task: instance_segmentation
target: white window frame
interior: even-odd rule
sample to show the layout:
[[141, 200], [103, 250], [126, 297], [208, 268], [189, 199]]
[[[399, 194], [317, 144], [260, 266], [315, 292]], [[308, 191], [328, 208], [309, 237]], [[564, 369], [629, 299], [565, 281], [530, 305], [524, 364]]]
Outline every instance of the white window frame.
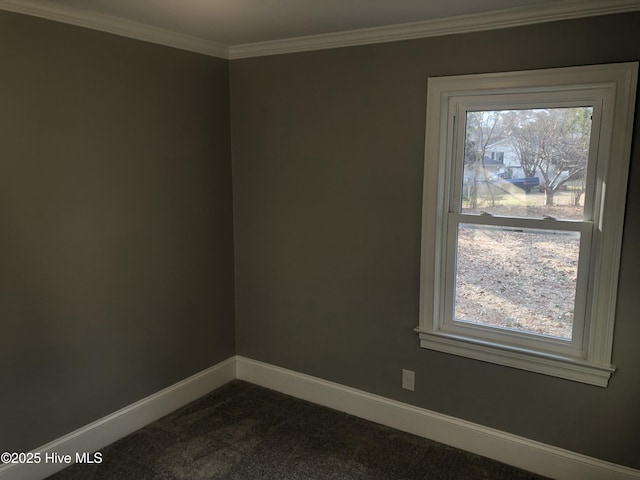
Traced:
[[[420, 323], [416, 330], [423, 348], [435, 350], [599, 386], [606, 387], [615, 368], [611, 363], [616, 299], [638, 71], [638, 62], [488, 74], [430, 78], [428, 82], [424, 180], [421, 267]], [[593, 106], [593, 119], [584, 221], [502, 217], [459, 213], [466, 111], [564, 107], [562, 106]], [[581, 233], [579, 271], [573, 339], [566, 340], [454, 320], [452, 311], [455, 276], [455, 241], [458, 223], [473, 223], [493, 226], [575, 231]]]

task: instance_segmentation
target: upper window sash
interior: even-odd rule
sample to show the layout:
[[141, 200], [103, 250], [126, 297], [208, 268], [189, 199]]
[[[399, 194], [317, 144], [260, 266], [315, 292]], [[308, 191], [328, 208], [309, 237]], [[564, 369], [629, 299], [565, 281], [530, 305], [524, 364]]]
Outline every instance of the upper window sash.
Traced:
[[[443, 207], [445, 211], [461, 213], [462, 208], [463, 163], [466, 126], [466, 116], [468, 112], [483, 111], [539, 109], [543, 108], [592, 107], [592, 126], [599, 126], [601, 122], [603, 99], [608, 91], [601, 88], [583, 88], [579, 90], [554, 89], [545, 93], [490, 95], [470, 95], [451, 97], [448, 112], [451, 118], [446, 122], [451, 125], [451, 137], [447, 144], [445, 183], [445, 193], [443, 198], [446, 203]], [[599, 212], [598, 206], [593, 203], [601, 198], [595, 187], [600, 134], [600, 128], [592, 128], [589, 149], [588, 168], [585, 184], [586, 188], [584, 204], [583, 220], [590, 220], [594, 218], [594, 213]]]

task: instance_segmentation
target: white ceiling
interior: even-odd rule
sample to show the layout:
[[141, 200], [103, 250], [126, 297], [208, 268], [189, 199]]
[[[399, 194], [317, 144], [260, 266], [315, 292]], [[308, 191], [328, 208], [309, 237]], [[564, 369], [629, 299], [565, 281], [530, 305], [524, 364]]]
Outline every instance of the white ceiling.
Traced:
[[87, 10], [126, 19], [201, 38], [225, 45], [237, 45], [359, 29], [435, 19], [516, 7], [546, 4], [551, 0], [46, 0], [48, 3]]
[[[20, 12], [150, 41], [229, 58], [236, 56], [249, 56], [256, 50], [247, 46], [268, 43], [281, 46], [288, 42], [288, 47], [272, 53], [392, 40], [501, 27], [559, 19], [635, 10], [640, 10], [640, 0], [0, 0], [0, 9]], [[315, 47], [309, 47], [309, 42], [299, 37], [315, 36]], [[291, 39], [295, 39], [296, 45], [292, 47]]]

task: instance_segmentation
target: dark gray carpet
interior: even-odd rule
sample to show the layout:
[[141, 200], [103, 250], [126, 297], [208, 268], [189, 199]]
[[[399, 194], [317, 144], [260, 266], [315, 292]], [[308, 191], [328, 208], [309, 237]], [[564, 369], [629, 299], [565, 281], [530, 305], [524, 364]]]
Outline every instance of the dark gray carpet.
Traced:
[[197, 480], [304, 479], [443, 480], [447, 479], [538, 480], [544, 478], [498, 462], [325, 408], [240, 381], [235, 381], [101, 450], [104, 463], [97, 465], [85, 464], [72, 466], [49, 478], [57, 480], [119, 479], [134, 480], [156, 479], [169, 480]]

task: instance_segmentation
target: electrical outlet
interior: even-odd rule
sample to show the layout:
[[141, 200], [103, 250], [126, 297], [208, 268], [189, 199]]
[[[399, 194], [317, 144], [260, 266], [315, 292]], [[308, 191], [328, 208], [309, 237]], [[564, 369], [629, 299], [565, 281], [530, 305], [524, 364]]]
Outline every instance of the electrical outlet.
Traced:
[[414, 391], [415, 387], [415, 372], [413, 371], [403, 369], [402, 372], [402, 388], [407, 390]]

